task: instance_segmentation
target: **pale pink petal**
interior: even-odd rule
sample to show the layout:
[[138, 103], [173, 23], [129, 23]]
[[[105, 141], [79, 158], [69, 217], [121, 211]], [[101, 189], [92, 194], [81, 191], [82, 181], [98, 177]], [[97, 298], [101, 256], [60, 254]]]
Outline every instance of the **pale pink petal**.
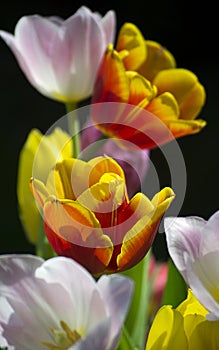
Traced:
[[32, 74], [35, 83], [38, 88], [39, 89], [43, 88], [42, 93], [46, 93], [48, 95], [58, 90], [56, 74], [51, 64], [53, 57], [54, 47], [57, 40], [58, 31], [59, 27], [55, 23], [37, 15], [32, 16], [27, 16], [20, 19], [15, 29], [16, 46], [25, 61], [25, 62]]
[[208, 316], [209, 319], [219, 319], [219, 236], [219, 232], [218, 228], [219, 218], [219, 210], [207, 221], [197, 217], [177, 218], [166, 218], [164, 222], [166, 234], [168, 250], [171, 257], [176, 266], [193, 292], [196, 297], [205, 307], [210, 313]]
[[110, 324], [110, 322], [109, 317], [101, 322], [90, 332], [86, 338], [80, 340], [74, 345], [67, 350], [100, 350], [105, 349], [103, 350], [108, 350], [108, 336]]
[[[195, 271], [194, 270], [194, 263], [189, 255], [190, 254], [185, 254], [185, 258], [187, 269], [187, 273], [188, 283], [193, 293], [200, 302], [209, 312], [210, 313], [206, 316], [210, 320], [218, 320], [219, 318], [219, 303], [213, 298], [211, 294], [206, 287], [206, 282], [207, 274], [203, 280], [203, 273], [200, 274], [201, 271], [197, 271], [197, 265]], [[211, 256], [209, 257], [212, 261], [212, 265], [215, 260], [215, 256]], [[218, 251], [217, 254], [218, 256]], [[204, 281], [205, 283], [202, 282]]]
[[114, 349], [118, 341], [119, 336], [121, 331], [121, 328], [125, 320], [130, 304], [134, 285], [132, 280], [125, 277], [121, 275], [113, 275], [109, 278], [103, 275], [98, 281], [98, 285], [101, 291], [104, 300], [108, 308], [108, 312], [111, 316], [112, 321], [110, 330], [111, 334], [111, 341], [110, 346], [106, 349], [112, 350]]
[[200, 249], [203, 255], [212, 252], [214, 252], [217, 248], [217, 246], [219, 251], [219, 211], [218, 211], [214, 213], [207, 222], [205, 227], [204, 230], [202, 237], [201, 245]]
[[185, 218], [179, 217], [175, 218], [171, 217], [164, 218], [164, 227], [166, 235], [167, 244], [169, 253], [174, 262], [174, 263], [187, 282], [187, 274], [188, 272], [185, 260], [185, 253], [190, 255], [191, 259], [195, 260], [199, 256], [199, 252], [201, 239], [201, 230], [205, 227], [206, 223], [204, 219], [197, 217], [189, 217]]
[[23, 57], [22, 52], [20, 52], [18, 47], [17, 46], [16, 40], [14, 36], [11, 34], [4, 31], [0, 31], [0, 36], [6, 43], [9, 46], [17, 60], [18, 63], [21, 69], [24, 73], [26, 77], [32, 85], [44, 95], [47, 93], [43, 87], [38, 85], [34, 78], [31, 68], [30, 68], [25, 60], [25, 57]]
[[[96, 283], [92, 276], [79, 264], [73, 260], [63, 257], [57, 257], [46, 261], [40, 269], [36, 270], [36, 278], [44, 280], [48, 284], [59, 283], [68, 294], [69, 299], [65, 306], [72, 305], [72, 312], [70, 314], [67, 309], [63, 310], [64, 314], [63, 316], [66, 322], [74, 329], [78, 329], [83, 325], [83, 329], [88, 329], [90, 324], [94, 326], [98, 321], [106, 316], [106, 311], [103, 302], [100, 297], [100, 296], [96, 291]], [[61, 310], [56, 310], [59, 315], [65, 303], [61, 294], [60, 297], [60, 301], [58, 295], [56, 295], [56, 301], [57, 305], [60, 305]], [[78, 315], [75, 319], [75, 324], [72, 324], [72, 313]]]
[[112, 11], [108, 11], [106, 15], [101, 20], [103, 28], [105, 33], [105, 37], [106, 43], [110, 43], [114, 44], [115, 37], [116, 21], [116, 17], [115, 12], [111, 10]]
[[[68, 79], [62, 79], [67, 82], [64, 88], [65, 94], [72, 89], [71, 93], [75, 98], [76, 100], [83, 95], [87, 97], [91, 94], [99, 65], [107, 44], [105, 40], [105, 36], [101, 24], [96, 21], [94, 17], [90, 15], [90, 10], [85, 7], [83, 7], [78, 10], [74, 16], [64, 22], [65, 27], [64, 38], [65, 43], [68, 43], [68, 49], [72, 54], [70, 67], [66, 67], [69, 75]], [[59, 76], [59, 71], [57, 71], [57, 75]], [[74, 40], [72, 40], [72, 36], [74, 36]], [[57, 68], [58, 64], [54, 67]]]

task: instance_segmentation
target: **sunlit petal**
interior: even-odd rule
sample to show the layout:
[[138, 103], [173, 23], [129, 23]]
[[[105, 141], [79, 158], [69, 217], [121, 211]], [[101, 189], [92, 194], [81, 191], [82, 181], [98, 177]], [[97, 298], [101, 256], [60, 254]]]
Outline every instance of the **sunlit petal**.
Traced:
[[127, 70], [136, 70], [146, 58], [147, 54], [147, 47], [146, 49], [144, 38], [140, 31], [134, 24], [130, 23], [125, 23], [121, 28], [119, 32], [116, 48], [116, 49], [120, 54], [122, 58], [124, 50], [125, 52], [123, 62]]
[[145, 60], [142, 65], [138, 68], [138, 72], [146, 78], [151, 81], [153, 81], [154, 77], [158, 74], [158, 72], [163, 70], [166, 69], [175, 68], [176, 64], [174, 56], [164, 47], [160, 44], [154, 41], [148, 40], [146, 40], [145, 43], [147, 50], [147, 56]]

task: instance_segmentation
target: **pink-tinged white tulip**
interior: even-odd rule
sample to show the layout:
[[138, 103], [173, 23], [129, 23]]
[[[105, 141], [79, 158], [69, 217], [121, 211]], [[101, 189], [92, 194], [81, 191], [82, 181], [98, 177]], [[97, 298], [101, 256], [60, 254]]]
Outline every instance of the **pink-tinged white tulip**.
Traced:
[[96, 282], [88, 272], [81, 265], [70, 259], [62, 257], [56, 257], [45, 261], [38, 257], [30, 255], [2, 255], [0, 261], [0, 347], [8, 346], [9, 349], [26, 350], [62, 349], [77, 350], [101, 350], [114, 350], [118, 341], [123, 323], [128, 309], [132, 293], [133, 283], [130, 279], [119, 275], [103, 276]]
[[108, 11], [104, 17], [82, 5], [72, 16], [65, 20], [54, 17], [44, 17], [37, 15], [23, 16], [18, 22], [16, 26], [14, 35], [4, 31], [0, 31], [0, 35], [10, 48], [15, 56], [21, 69], [31, 84], [42, 94], [50, 98], [63, 102], [77, 102], [86, 98], [91, 95], [98, 68], [106, 48], [107, 44], [114, 42], [116, 20], [114, 11]]
[[206, 221], [199, 217], [191, 217], [165, 218], [164, 222], [166, 234], [168, 250], [173, 261], [196, 297], [209, 312], [208, 319], [213, 320], [219, 320], [219, 211], [213, 214], [208, 221]]

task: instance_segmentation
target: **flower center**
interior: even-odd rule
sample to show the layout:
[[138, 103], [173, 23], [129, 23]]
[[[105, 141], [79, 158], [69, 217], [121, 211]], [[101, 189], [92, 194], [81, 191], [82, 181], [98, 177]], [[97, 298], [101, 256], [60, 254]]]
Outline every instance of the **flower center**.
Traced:
[[81, 335], [75, 330], [71, 330], [69, 326], [63, 321], [60, 321], [61, 330], [54, 329], [53, 327], [49, 327], [52, 334], [53, 339], [53, 343], [51, 343], [46, 341], [40, 342], [51, 350], [64, 350], [68, 349], [71, 345], [75, 344], [81, 337]]

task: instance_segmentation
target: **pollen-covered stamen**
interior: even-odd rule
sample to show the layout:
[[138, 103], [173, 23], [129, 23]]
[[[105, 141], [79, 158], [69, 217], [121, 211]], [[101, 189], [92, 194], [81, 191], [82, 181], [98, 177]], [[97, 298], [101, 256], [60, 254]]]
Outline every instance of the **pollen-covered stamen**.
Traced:
[[69, 326], [63, 321], [59, 321], [62, 328], [62, 330], [58, 330], [51, 327], [50, 328], [52, 335], [54, 343], [51, 343], [46, 341], [42, 341], [41, 343], [51, 350], [64, 350], [68, 349], [71, 345], [75, 344], [81, 337], [81, 335], [75, 330], [71, 330]]

